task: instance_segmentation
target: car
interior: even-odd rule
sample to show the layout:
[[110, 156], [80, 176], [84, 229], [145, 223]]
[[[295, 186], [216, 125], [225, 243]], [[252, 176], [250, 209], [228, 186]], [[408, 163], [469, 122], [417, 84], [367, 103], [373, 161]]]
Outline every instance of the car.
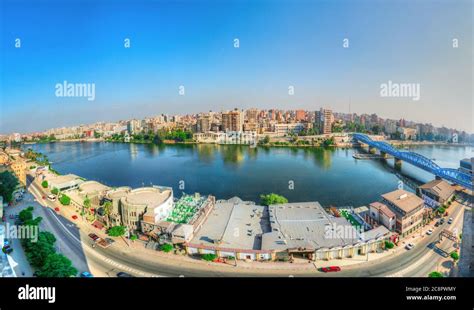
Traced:
[[416, 246], [412, 243], [409, 243], [404, 247], [408, 250], [410, 250], [414, 248]]
[[4, 239], [4, 246], [9, 246], [10, 244], [9, 240], [8, 239]]
[[105, 238], [105, 240], [108, 244], [112, 244], [116, 241], [110, 238]]
[[77, 215], [73, 215], [72, 218], [73, 220], [77, 220], [78, 219]]
[[434, 226], [437, 227], [441, 226], [440, 225], [440, 221], [437, 221]]
[[52, 195], [48, 195], [48, 200], [53, 201], [57, 200], [56, 199], [56, 196], [51, 194]]
[[453, 218], [449, 218], [447, 223], [450, 224], [452, 224], [453, 220]]
[[54, 210], [57, 212], [61, 211], [60, 210], [57, 206]]
[[80, 277], [85, 278], [93, 278], [93, 275], [90, 273], [86, 271], [84, 273], [83, 271], [80, 275]]
[[125, 272], [118, 272], [117, 275], [117, 277], [133, 277], [132, 275]]
[[434, 230], [430, 229], [425, 233], [428, 235], [432, 235], [433, 231]]
[[441, 218], [439, 222], [441, 226], [443, 224], [444, 224], [445, 221], [444, 218]]
[[9, 254], [13, 251], [13, 247], [12, 249], [9, 245], [7, 245], [3, 247], [2, 250], [4, 253]]
[[44, 195], [43, 194], [42, 199], [46, 199], [46, 196]]
[[320, 268], [320, 271], [327, 273], [328, 272], [337, 272], [341, 271], [341, 268], [338, 266], [331, 266], [327, 267], [324, 267]]
[[88, 235], [92, 240], [96, 241], [101, 238], [98, 237], [100, 236], [95, 235], [97, 234], [91, 233]]

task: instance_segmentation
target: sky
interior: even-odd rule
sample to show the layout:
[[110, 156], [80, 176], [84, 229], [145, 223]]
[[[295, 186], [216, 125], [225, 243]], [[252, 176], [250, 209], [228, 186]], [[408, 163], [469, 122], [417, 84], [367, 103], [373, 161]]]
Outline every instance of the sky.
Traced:
[[[362, 0], [304, 1], [300, 0], [208, 1], [97, 0], [93, 1], [0, 0], [0, 133], [41, 131], [51, 128], [123, 119], [140, 118], [161, 114], [184, 114], [241, 108], [318, 110], [322, 107], [332, 108], [335, 112], [375, 113], [384, 118], [410, 120], [474, 132], [473, 86], [473, 37], [472, 22], [473, 2], [469, 0], [400, 0], [396, 1]], [[95, 100], [90, 101], [83, 97], [56, 97], [56, 83], [70, 82], [95, 84]], [[415, 101], [408, 97], [380, 97], [380, 86], [387, 82], [420, 84], [420, 100]], [[294, 86], [294, 95], [287, 94], [289, 86]], [[349, 48], [343, 48], [344, 39], [349, 39]], [[126, 38], [130, 39], [130, 48], [123, 46]], [[458, 39], [458, 47], [453, 49], [453, 39]], [[180, 86], [184, 86], [185, 96], [179, 94]], [[239, 39], [239, 48], [234, 47], [235, 39]], [[19, 38], [22, 47], [16, 47]]]

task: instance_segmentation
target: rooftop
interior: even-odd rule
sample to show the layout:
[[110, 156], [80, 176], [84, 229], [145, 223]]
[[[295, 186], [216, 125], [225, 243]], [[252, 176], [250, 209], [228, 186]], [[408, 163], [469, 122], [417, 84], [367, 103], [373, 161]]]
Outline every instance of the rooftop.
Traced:
[[452, 196], [456, 189], [447, 182], [443, 180], [438, 180], [436, 179], [420, 186], [420, 188], [428, 191], [445, 200]]
[[396, 216], [396, 214], [392, 211], [390, 210], [388, 206], [380, 202], [373, 202], [369, 204], [378, 210], [383, 213], [388, 217], [391, 218]]
[[191, 243], [212, 246], [217, 246], [223, 248], [231, 248], [261, 250], [261, 241], [260, 237], [263, 232], [269, 231], [269, 226], [264, 216], [265, 207], [256, 205], [252, 202], [245, 202], [235, 197], [225, 201], [218, 201], [208, 218], [205, 224], [193, 238]]
[[134, 205], [141, 205], [148, 206], [159, 205], [166, 201], [172, 194], [171, 189], [166, 189], [155, 187], [144, 187], [142, 188], [138, 188], [131, 191], [126, 195], [122, 198], [126, 203]]
[[424, 203], [423, 199], [422, 199], [414, 194], [401, 189], [399, 189], [382, 195], [383, 198], [396, 206], [406, 213], [409, 213], [414, 210], [421, 205], [425, 204]]
[[88, 194], [96, 194], [110, 189], [109, 187], [100, 183], [96, 181], [87, 181], [79, 185], [79, 191], [83, 194], [87, 195]]
[[343, 247], [349, 245], [357, 243], [359, 239], [355, 229], [344, 217], [335, 217], [327, 213], [318, 202], [305, 202], [301, 203], [290, 203], [269, 206], [270, 224], [272, 229], [272, 233], [264, 234], [262, 238], [262, 250], [281, 250], [297, 248], [301, 248], [309, 250], [315, 250], [321, 248]]
[[124, 196], [133, 189], [130, 188], [132, 187], [119, 187], [108, 191], [106, 194], [106, 197], [111, 200], [120, 198]]

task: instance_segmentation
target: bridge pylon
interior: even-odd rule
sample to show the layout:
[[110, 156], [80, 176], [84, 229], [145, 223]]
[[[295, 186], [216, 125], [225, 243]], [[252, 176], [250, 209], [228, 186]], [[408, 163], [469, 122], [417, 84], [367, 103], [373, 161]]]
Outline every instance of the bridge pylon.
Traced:
[[394, 165], [395, 169], [396, 169], [400, 170], [402, 165], [402, 160], [398, 158], [395, 157], [394, 160]]

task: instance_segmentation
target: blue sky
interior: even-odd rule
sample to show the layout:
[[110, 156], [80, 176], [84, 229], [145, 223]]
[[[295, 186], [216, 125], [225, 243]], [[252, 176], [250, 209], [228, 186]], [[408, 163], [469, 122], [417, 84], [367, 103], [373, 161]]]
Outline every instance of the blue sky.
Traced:
[[[452, 127], [473, 132], [472, 83], [472, 5], [471, 1], [347, 1], [125, 1], [43, 1], [1, 0], [0, 27], [0, 133], [25, 132], [98, 121], [110, 121], [166, 113], [190, 113], [248, 107], [316, 110], [323, 106], [347, 113], [351, 101], [351, 112], [376, 113], [383, 117], [402, 118]], [[402, 83], [421, 83], [421, 100], [416, 102], [406, 98], [383, 98], [379, 96], [380, 84], [390, 80]], [[55, 96], [55, 85], [65, 80], [72, 83], [96, 83], [96, 98], [93, 102], [83, 98], [59, 98]], [[123, 48], [124, 38], [131, 38], [131, 49]], [[452, 49], [452, 38], [459, 38], [460, 48]], [[186, 96], [178, 96], [179, 85], [185, 85]], [[351, 41], [348, 49], [341, 48], [344, 37]], [[288, 85], [295, 86], [295, 96], [288, 96]], [[240, 39], [240, 49], [233, 48], [234, 37]], [[14, 47], [16, 37], [21, 39], [21, 48]]]

